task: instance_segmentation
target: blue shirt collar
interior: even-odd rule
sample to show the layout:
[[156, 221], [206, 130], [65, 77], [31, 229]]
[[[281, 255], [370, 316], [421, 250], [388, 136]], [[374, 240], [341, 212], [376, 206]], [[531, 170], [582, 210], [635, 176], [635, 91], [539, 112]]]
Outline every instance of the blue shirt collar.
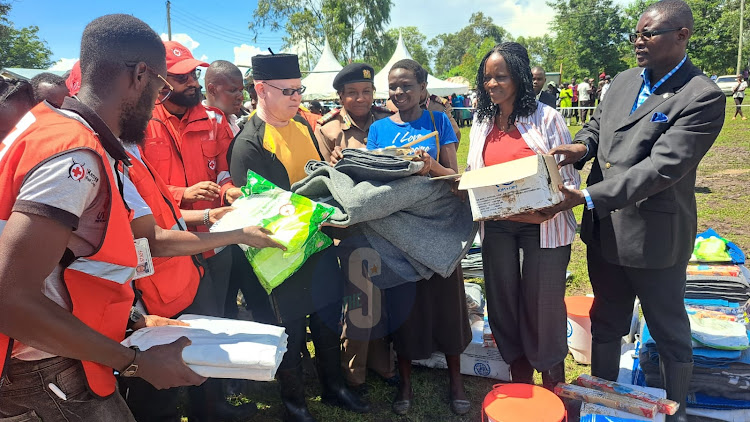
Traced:
[[685, 55], [681, 61], [675, 67], [652, 86], [650, 80], [650, 69], [644, 68], [640, 74], [643, 81], [641, 87], [631, 110], [631, 114], [646, 101], [647, 98], [652, 94], [675, 73], [680, 69], [687, 59], [687, 55]]
[[680, 69], [687, 59], [687, 55], [685, 55], [681, 61], [669, 72], [663, 77], [655, 84], [651, 87], [650, 77], [650, 73], [649, 69], [645, 68], [642, 71], [640, 75], [643, 80], [644, 84], [650, 93], [652, 93], [655, 91], [675, 73]]

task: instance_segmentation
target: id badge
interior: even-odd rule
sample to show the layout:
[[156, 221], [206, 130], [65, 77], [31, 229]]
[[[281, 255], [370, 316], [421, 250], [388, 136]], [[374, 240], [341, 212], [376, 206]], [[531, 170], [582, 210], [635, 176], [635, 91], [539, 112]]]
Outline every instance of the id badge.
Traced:
[[147, 238], [139, 238], [134, 240], [134, 241], [138, 262], [136, 269], [136, 273], [133, 279], [138, 279], [153, 275], [155, 271], [154, 269], [153, 262]]

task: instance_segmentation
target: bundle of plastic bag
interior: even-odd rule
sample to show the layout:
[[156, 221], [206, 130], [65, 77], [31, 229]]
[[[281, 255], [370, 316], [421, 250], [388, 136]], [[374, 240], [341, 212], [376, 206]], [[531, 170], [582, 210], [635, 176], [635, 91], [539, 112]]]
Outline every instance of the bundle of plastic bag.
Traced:
[[244, 245], [240, 245], [264, 289], [270, 294], [272, 290], [297, 271], [311, 255], [324, 249], [332, 244], [332, 240], [320, 231], [321, 225], [332, 216], [334, 209], [300, 195], [283, 190], [256, 173], [248, 171], [246, 186], [242, 187], [243, 196], [235, 201], [232, 205], [236, 210], [227, 214], [211, 227], [212, 232], [230, 231], [250, 226], [262, 226], [273, 233], [270, 237], [286, 247], [286, 252], [276, 248], [257, 249]]

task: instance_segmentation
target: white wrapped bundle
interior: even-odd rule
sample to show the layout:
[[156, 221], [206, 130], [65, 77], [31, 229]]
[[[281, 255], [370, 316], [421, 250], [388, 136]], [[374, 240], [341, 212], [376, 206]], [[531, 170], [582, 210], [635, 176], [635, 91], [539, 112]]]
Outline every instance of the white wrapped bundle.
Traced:
[[191, 340], [192, 344], [183, 350], [183, 359], [193, 371], [204, 377], [219, 378], [248, 379], [258, 381], [272, 381], [287, 348], [287, 335], [284, 328], [253, 322], [187, 314], [178, 318], [191, 326], [168, 326], [144, 328], [136, 331], [121, 343], [126, 346], [138, 346], [142, 351], [154, 346], [172, 343], [183, 335]]

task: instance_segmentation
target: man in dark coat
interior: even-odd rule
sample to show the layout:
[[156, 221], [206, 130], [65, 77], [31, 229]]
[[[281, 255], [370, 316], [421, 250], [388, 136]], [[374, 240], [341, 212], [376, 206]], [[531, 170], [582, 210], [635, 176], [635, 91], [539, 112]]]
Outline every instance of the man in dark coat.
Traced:
[[718, 136], [724, 121], [725, 100], [720, 90], [687, 58], [686, 47], [693, 30], [693, 17], [689, 6], [681, 0], [663, 0], [649, 6], [639, 19], [635, 33], [630, 34], [639, 67], [625, 71], [613, 78], [606, 100], [600, 104], [592, 118], [576, 136], [573, 144], [551, 150], [551, 154], [565, 155], [560, 165], [575, 163], [579, 169], [589, 159], [594, 159], [586, 190], [576, 191], [563, 188], [565, 200], [551, 212], [586, 203], [580, 236], [587, 245], [588, 267], [595, 298], [592, 310], [592, 375], [614, 380], [618, 373], [621, 337], [628, 332], [635, 295], [639, 297], [650, 332], [658, 347], [662, 377], [668, 398], [680, 402], [680, 411], [666, 420], [686, 421], [685, 405], [692, 368], [691, 330], [684, 306], [686, 267], [692, 252], [697, 228], [697, 214], [694, 193], [697, 166]]

